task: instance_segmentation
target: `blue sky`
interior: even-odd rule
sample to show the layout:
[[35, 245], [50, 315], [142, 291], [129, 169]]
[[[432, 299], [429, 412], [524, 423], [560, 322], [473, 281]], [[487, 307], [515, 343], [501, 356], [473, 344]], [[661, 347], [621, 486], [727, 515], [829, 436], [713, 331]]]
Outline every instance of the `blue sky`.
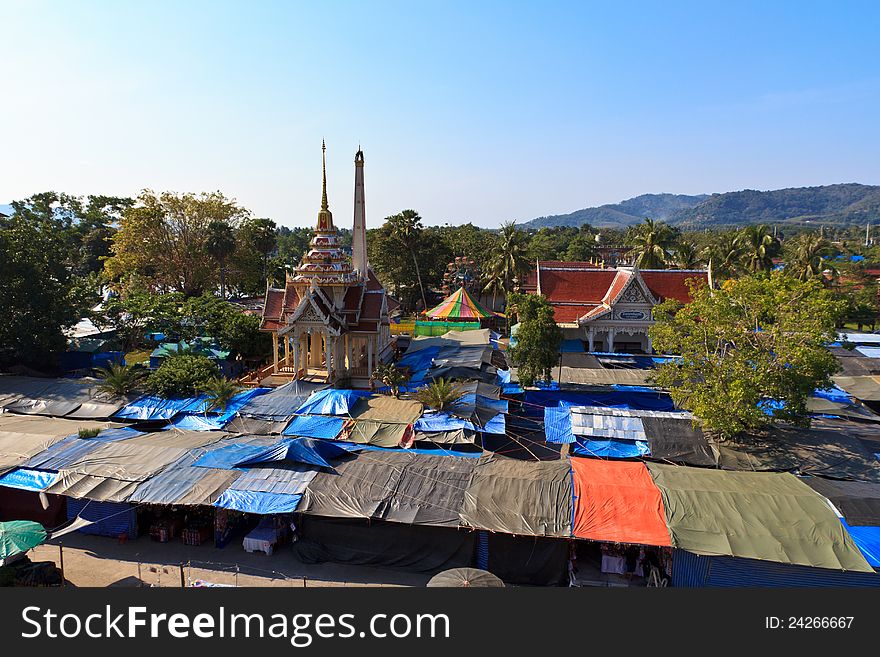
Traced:
[[0, 203], [48, 189], [76, 193], [135, 195], [141, 188], [182, 191], [221, 190], [255, 212], [289, 226], [313, 224], [320, 199], [320, 141], [327, 139], [330, 204], [338, 226], [351, 225], [354, 153], [361, 142], [365, 152], [368, 226], [403, 208], [415, 207], [429, 224], [472, 222], [486, 226], [612, 202], [647, 192], [697, 193], [853, 182], [880, 184], [880, 3], [874, 2], [431, 2], [135, 2], [53, 2], [0, 0], [3, 161], [0, 177]]

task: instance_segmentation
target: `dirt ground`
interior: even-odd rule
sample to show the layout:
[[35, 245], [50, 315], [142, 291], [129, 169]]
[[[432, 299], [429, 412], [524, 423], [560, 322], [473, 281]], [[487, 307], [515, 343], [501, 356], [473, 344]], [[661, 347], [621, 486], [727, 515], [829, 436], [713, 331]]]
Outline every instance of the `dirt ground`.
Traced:
[[144, 586], [181, 587], [181, 566], [185, 585], [190, 586], [200, 581], [218, 585], [241, 586], [292, 586], [299, 587], [336, 586], [424, 586], [431, 576], [389, 569], [328, 563], [315, 565], [305, 564], [296, 559], [289, 545], [280, 548], [271, 556], [260, 553], [248, 553], [238, 543], [219, 549], [212, 542], [199, 546], [188, 546], [179, 541], [158, 543], [145, 536], [121, 544], [113, 538], [73, 533], [33, 549], [29, 554], [31, 561], [52, 561], [60, 567], [62, 550], [65, 585], [79, 587]]

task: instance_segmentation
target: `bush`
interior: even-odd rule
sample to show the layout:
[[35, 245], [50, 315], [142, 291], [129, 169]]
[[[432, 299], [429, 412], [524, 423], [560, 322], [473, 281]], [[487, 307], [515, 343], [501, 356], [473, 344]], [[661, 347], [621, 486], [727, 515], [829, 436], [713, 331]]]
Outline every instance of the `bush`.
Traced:
[[210, 359], [203, 356], [186, 354], [169, 357], [150, 377], [147, 384], [148, 389], [154, 394], [166, 398], [191, 396], [196, 395], [212, 381], [221, 375], [219, 369]]

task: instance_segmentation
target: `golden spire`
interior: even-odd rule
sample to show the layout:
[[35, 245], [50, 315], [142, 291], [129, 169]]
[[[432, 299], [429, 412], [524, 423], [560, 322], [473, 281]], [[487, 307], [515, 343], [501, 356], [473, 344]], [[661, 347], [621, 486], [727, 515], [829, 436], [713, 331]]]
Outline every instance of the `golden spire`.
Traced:
[[323, 178], [322, 195], [322, 199], [321, 210], [328, 210], [327, 188], [326, 177], [326, 147], [325, 142], [322, 138], [322, 158]]

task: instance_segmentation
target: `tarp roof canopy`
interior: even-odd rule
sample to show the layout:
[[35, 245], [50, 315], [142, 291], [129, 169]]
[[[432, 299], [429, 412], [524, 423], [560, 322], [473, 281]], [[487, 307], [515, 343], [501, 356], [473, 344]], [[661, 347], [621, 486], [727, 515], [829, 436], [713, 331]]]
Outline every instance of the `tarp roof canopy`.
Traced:
[[454, 526], [459, 525], [459, 513], [466, 486], [477, 459], [372, 450], [359, 453], [357, 457], [337, 463], [334, 472], [320, 472], [309, 484], [298, 511], [327, 517], [373, 518], [408, 524]]
[[521, 535], [570, 537], [572, 526], [572, 485], [569, 462], [565, 460], [536, 462], [522, 461], [492, 455], [479, 458], [465, 494], [461, 514], [462, 524], [475, 528]]
[[667, 522], [673, 546], [704, 555], [726, 555], [833, 569], [873, 572], [871, 568], [824, 499], [790, 473], [728, 472], [717, 470], [649, 463], [647, 467], [661, 492]]
[[664, 546], [670, 546], [671, 542], [660, 492], [644, 464], [639, 462], [614, 462], [595, 459], [571, 458], [576, 502], [573, 533], [576, 537], [594, 540]]
[[861, 482], [831, 480], [819, 477], [805, 477], [801, 480], [817, 492], [830, 500], [843, 515], [848, 524], [860, 526], [880, 526], [880, 484]]
[[68, 416], [86, 419], [103, 419], [111, 416], [130, 400], [123, 398], [114, 398], [97, 391], [95, 379], [62, 379], [7, 375], [0, 375], [0, 399], [5, 399], [2, 404], [8, 411], [21, 414], [61, 417]]
[[427, 310], [424, 314], [432, 319], [443, 320], [468, 320], [490, 318], [494, 314], [484, 307], [462, 286], [434, 308]]

